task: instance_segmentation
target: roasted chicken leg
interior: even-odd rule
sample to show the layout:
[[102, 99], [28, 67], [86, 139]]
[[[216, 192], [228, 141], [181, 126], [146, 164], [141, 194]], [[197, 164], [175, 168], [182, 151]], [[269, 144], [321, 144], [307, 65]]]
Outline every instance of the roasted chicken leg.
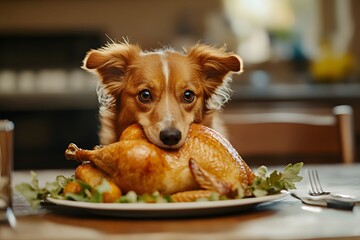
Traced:
[[248, 166], [239, 155], [229, 142], [218, 133], [211, 129], [202, 125], [192, 124], [187, 140], [181, 148], [176, 150], [164, 150], [148, 142], [140, 126], [138, 125], [132, 125], [125, 130], [122, 135], [120, 141], [94, 150], [83, 150], [79, 148], [74, 144], [70, 144], [65, 153], [66, 158], [76, 160], [81, 162], [85, 161], [89, 161], [108, 174], [116, 184], [120, 188], [122, 192], [134, 191], [139, 194], [150, 193], [157, 191], [163, 194], [171, 194], [179, 192], [202, 189], [217, 191], [223, 194], [227, 194], [239, 186], [245, 187], [252, 182], [254, 175]]
[[[122, 194], [120, 189], [114, 182], [110, 176], [106, 173], [91, 163], [84, 163], [76, 168], [75, 174], [75, 178], [90, 185], [92, 187], [96, 187], [103, 183], [104, 180], [106, 180], [108, 184], [108, 190], [103, 192], [102, 193], [102, 201], [105, 203], [111, 203], [116, 201], [120, 198]], [[83, 187], [76, 181], [70, 181], [65, 185], [64, 190], [64, 195], [71, 194], [79, 194], [83, 191]]]

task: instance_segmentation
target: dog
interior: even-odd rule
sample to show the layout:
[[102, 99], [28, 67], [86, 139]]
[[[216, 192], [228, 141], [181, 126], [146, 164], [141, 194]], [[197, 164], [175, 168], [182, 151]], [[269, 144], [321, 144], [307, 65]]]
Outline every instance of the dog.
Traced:
[[129, 125], [137, 123], [141, 125], [148, 140], [161, 148], [176, 149], [182, 146], [188, 133], [190, 125], [194, 123], [202, 124], [224, 133], [224, 127], [217, 113], [230, 97], [231, 91], [229, 87], [230, 73], [241, 73], [243, 69], [242, 59], [234, 53], [227, 53], [224, 48], [219, 48], [199, 43], [189, 49], [182, 52], [169, 48], [151, 51], [143, 51], [138, 44], [120, 43], [111, 42], [102, 48], [89, 51], [84, 59], [82, 68], [97, 75], [99, 79], [98, 95], [101, 103], [99, 111], [100, 121], [100, 129], [99, 136], [101, 145], [106, 145], [118, 141], [121, 134]]

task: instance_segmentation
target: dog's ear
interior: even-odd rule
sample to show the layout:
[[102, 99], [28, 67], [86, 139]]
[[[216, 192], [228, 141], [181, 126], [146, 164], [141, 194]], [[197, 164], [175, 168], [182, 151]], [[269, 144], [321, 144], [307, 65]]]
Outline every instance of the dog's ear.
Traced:
[[224, 78], [228, 73], [232, 72], [237, 73], [242, 73], [243, 69], [242, 59], [235, 54], [225, 52], [225, 49], [223, 48], [218, 49], [207, 45], [202, 44], [198, 44], [191, 48], [190, 48], [187, 54], [190, 59], [196, 62], [200, 66], [200, 70], [204, 75], [206, 79], [219, 80]]
[[119, 90], [118, 86], [121, 82], [124, 75], [128, 67], [134, 59], [138, 57], [141, 50], [139, 46], [125, 43], [115, 43], [109, 44], [106, 47], [95, 50], [90, 50], [87, 54], [83, 62], [82, 68], [91, 72], [96, 73], [99, 77], [101, 81], [111, 92], [111, 88]]
[[202, 76], [204, 80], [203, 84], [205, 92], [205, 100], [206, 100], [208, 109], [218, 109], [229, 99], [230, 95], [230, 90], [227, 83], [231, 79], [226, 77], [230, 72], [237, 73], [241, 73], [243, 69], [242, 59], [235, 54], [225, 52], [225, 49], [223, 48], [218, 49], [207, 45], [202, 44], [198, 44], [188, 50], [187, 54], [188, 58], [198, 66], [198, 70]]

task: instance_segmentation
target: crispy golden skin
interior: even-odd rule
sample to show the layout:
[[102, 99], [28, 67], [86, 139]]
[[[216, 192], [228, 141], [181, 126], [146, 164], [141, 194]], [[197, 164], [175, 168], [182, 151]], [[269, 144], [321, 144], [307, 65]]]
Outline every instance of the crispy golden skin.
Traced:
[[171, 194], [171, 199], [175, 202], [192, 202], [198, 200], [196, 199], [204, 198], [208, 199], [211, 196], [212, 192], [211, 190], [190, 190], [192, 191], [179, 192], [172, 195]]
[[138, 125], [133, 125], [127, 128], [123, 133], [120, 141], [94, 150], [84, 150], [77, 148], [75, 144], [70, 144], [65, 154], [67, 159], [74, 159], [80, 161], [89, 161], [108, 174], [123, 192], [134, 191], [139, 194], [150, 193], [157, 191], [164, 194], [171, 194], [184, 191], [203, 189], [218, 190], [222, 193], [233, 190], [238, 186], [246, 186], [252, 182], [254, 175], [248, 166], [239, 155], [229, 142], [218, 133], [209, 128], [202, 125], [192, 124], [186, 142], [180, 149], [174, 150], [164, 150], [148, 142], [140, 126]]

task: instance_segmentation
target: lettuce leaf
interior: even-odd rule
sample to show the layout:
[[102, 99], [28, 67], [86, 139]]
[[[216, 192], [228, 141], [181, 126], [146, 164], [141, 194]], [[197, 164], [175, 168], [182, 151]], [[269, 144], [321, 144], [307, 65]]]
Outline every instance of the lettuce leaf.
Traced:
[[30, 172], [32, 179], [30, 183], [21, 183], [15, 186], [16, 191], [22, 194], [29, 203], [32, 208], [37, 208], [42, 200], [48, 195], [49, 195], [55, 198], [63, 198], [62, 192], [64, 187], [68, 182], [73, 180], [73, 177], [68, 178], [63, 176], [57, 176], [55, 182], [45, 183], [45, 187], [40, 188], [37, 174], [33, 171]]

